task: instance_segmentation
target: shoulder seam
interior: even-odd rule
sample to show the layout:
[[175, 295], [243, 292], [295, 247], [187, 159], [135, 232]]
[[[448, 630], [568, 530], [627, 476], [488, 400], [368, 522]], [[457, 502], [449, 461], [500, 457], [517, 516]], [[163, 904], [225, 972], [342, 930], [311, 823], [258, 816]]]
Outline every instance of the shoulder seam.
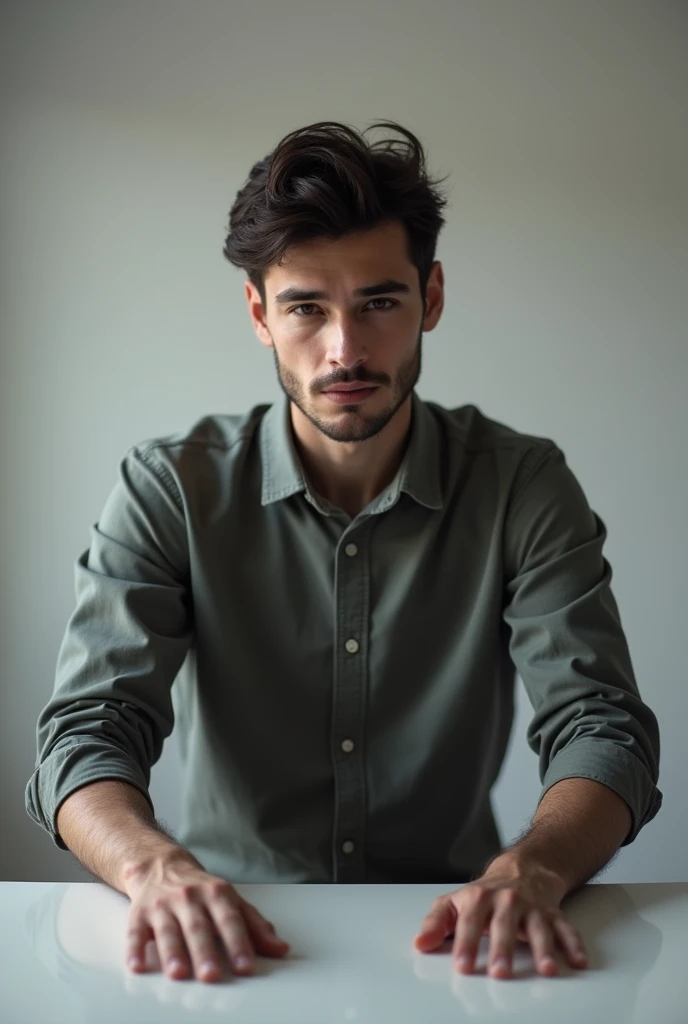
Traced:
[[159, 449], [165, 449], [182, 446], [192, 446], [215, 449], [225, 451], [229, 451], [237, 444], [250, 436], [251, 431], [244, 429], [233, 441], [226, 443], [222, 443], [210, 440], [201, 440], [190, 438], [181, 438], [177, 440], [155, 440], [147, 442], [143, 445], [140, 444], [135, 446], [141, 453]]
[[[170, 472], [162, 465], [147, 457], [151, 449], [142, 449], [138, 446], [134, 446], [128, 451], [131, 456], [148, 468], [150, 472], [156, 476], [167, 492], [169, 496], [174, 503], [181, 515], [184, 516], [184, 509], [178, 489]], [[151, 448], [156, 447], [152, 444]]]
[[[464, 425], [457, 424], [451, 420], [444, 419], [447, 440], [458, 441], [467, 452], [486, 451], [501, 449], [514, 449], [526, 447], [528, 450], [543, 447], [548, 450], [552, 445], [556, 446], [552, 439], [544, 436], [525, 433], [518, 431], [513, 431], [514, 437], [492, 437], [483, 443], [468, 440], [470, 432], [466, 430]], [[478, 413], [484, 422], [495, 422], [484, 416], [477, 407], [472, 406]], [[425, 405], [432, 405], [427, 401]], [[506, 426], [498, 423], [497, 426]]]
[[166, 449], [183, 446], [193, 446], [224, 451], [229, 451], [238, 444], [252, 436], [269, 406], [258, 406], [251, 417], [233, 440], [226, 442], [210, 439], [198, 439], [186, 436], [161, 438], [155, 438], [140, 442], [134, 447], [143, 454], [156, 449]]
[[[514, 496], [522, 491], [536, 472], [536, 471], [553, 452], [560, 451], [559, 447], [553, 442], [549, 441], [543, 451], [538, 447], [533, 446], [527, 452], [520, 466], [525, 467], [532, 456], [532, 461], [525, 477], [520, 483], [517, 491], [514, 492]], [[541, 457], [536, 458], [537, 454]]]

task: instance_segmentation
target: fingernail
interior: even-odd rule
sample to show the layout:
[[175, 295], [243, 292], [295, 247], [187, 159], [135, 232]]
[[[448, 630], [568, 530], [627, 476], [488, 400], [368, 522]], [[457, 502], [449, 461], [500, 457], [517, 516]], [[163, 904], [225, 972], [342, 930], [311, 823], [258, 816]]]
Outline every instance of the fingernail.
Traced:
[[183, 962], [178, 958], [173, 958], [168, 961], [167, 966], [168, 970], [177, 971], [183, 967]]
[[465, 968], [471, 966], [471, 958], [466, 955], [462, 955], [457, 958], [457, 963], [460, 968]]
[[137, 957], [130, 957], [127, 961], [127, 965], [130, 969], [134, 969], [139, 968], [142, 964], [141, 958]]
[[251, 966], [251, 960], [248, 956], [244, 955], [240, 955], [235, 958], [234, 962], [237, 969], [243, 970]]
[[509, 970], [509, 964], [506, 958], [500, 957], [495, 960], [492, 965], [492, 970]]
[[199, 972], [205, 973], [214, 972], [217, 970], [218, 966], [216, 962], [207, 960], [200, 964], [199, 968]]
[[555, 962], [553, 958], [548, 956], [541, 958], [541, 966], [548, 969], [555, 966]]

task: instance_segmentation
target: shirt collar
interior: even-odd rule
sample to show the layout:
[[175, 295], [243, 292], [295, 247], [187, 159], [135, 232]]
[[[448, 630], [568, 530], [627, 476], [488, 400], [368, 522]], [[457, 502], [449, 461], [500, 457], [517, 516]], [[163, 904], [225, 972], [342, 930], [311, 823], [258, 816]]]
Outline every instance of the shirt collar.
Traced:
[[284, 393], [265, 413], [260, 426], [260, 445], [262, 461], [262, 493], [261, 502], [263, 506], [267, 505], [307, 489], [300, 462], [293, 442], [290, 411], [290, 401]]
[[[443, 507], [440, 473], [441, 441], [439, 424], [429, 408], [414, 391], [412, 395], [412, 417], [410, 438], [401, 464], [393, 480], [374, 503], [381, 512], [395, 504], [400, 492], [404, 492], [424, 506], [437, 510]], [[263, 471], [261, 504], [265, 506], [300, 492], [309, 491], [293, 439], [289, 399], [284, 393], [266, 412], [260, 425], [260, 444]], [[311, 500], [318, 504], [317, 499], [310, 495]]]

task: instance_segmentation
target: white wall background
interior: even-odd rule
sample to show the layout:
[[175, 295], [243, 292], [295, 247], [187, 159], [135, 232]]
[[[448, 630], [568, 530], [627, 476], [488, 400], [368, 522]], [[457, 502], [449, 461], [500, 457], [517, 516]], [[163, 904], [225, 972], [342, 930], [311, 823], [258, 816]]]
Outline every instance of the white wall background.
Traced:
[[[74, 601], [72, 563], [87, 542], [127, 447], [144, 438], [184, 428], [205, 412], [235, 412], [278, 397], [272, 360], [253, 335], [243, 295], [242, 276], [220, 256], [228, 210], [252, 163], [267, 154], [285, 133], [315, 120], [340, 120], [361, 128], [380, 118], [396, 119], [421, 136], [433, 174], [451, 172], [451, 205], [438, 253], [446, 273], [446, 307], [439, 327], [427, 336], [420, 394], [452, 407], [473, 401], [494, 419], [557, 440], [609, 531], [607, 556], [642, 695], [661, 720], [663, 810], [614, 862], [604, 881], [685, 880], [688, 832], [685, 734], [688, 711], [686, 664], [688, 289], [688, 7], [677, 0], [422, 0], [349, 0], [345, 3], [148, 0], [6, 0], [2, 8], [0, 194], [1, 467], [0, 802], [0, 879], [76, 879], [84, 876], [70, 854], [58, 852], [24, 812], [24, 788], [34, 766], [36, 718], [52, 689], [57, 651]], [[536, 760], [524, 741], [529, 709], [519, 681], [519, 709], [509, 754], [494, 796], [505, 838], [512, 837], [533, 813], [539, 791]], [[174, 828], [179, 767], [173, 736], [152, 776], [156, 811]]]

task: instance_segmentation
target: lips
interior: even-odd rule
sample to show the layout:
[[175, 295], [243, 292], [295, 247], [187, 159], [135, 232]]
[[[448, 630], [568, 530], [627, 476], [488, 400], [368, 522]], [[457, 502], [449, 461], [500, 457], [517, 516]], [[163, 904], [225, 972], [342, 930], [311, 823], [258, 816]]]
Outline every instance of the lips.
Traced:
[[363, 403], [377, 391], [377, 385], [367, 386], [369, 385], [343, 385], [325, 391], [324, 394], [331, 402], [341, 405], [350, 405]]
[[326, 390], [325, 393], [338, 392], [351, 392], [355, 391], [368, 390], [372, 389], [376, 385], [361, 384], [351, 385], [341, 384], [343, 385], [338, 385]]

